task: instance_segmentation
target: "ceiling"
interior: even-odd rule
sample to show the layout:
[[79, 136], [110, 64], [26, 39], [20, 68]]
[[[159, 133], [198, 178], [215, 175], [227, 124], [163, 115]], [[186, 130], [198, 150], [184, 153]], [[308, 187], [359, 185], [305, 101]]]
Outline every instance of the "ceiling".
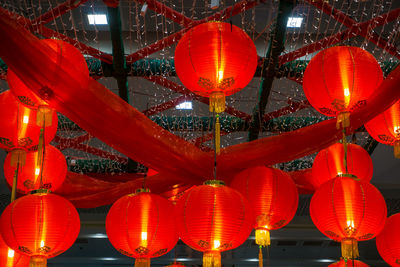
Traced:
[[[292, 222], [283, 229], [275, 231], [271, 234], [272, 242], [269, 252], [264, 251], [264, 266], [326, 266], [340, 257], [340, 245], [329, 240], [314, 227], [309, 216], [308, 207], [311, 195], [301, 195], [298, 211]], [[58, 257], [50, 260], [48, 266], [108, 266], [133, 266], [133, 260], [118, 253], [111, 245], [106, 237], [104, 223], [109, 206], [103, 206], [92, 209], [79, 209], [82, 223], [81, 232], [78, 239], [71, 249]], [[129, 55], [182, 29], [182, 26], [149, 9], [144, 16], [140, 14], [143, 1], [133, 1], [120, 0], [121, 32], [125, 55]], [[89, 0], [45, 25], [55, 31], [108, 54], [112, 54], [112, 43], [110, 35], [109, 25], [88, 25], [87, 14], [107, 14], [107, 8], [101, 0]], [[284, 34], [284, 48], [281, 54], [285, 54], [348, 29], [344, 25], [309, 3], [314, 1], [297, 0], [290, 16], [304, 18], [300, 28], [286, 28]], [[266, 0], [228, 20], [245, 30], [256, 44], [258, 54], [262, 59], [267, 53], [270, 39], [274, 32], [279, 5], [279, 1]], [[387, 202], [389, 215], [400, 211], [400, 165], [398, 160], [394, 159], [392, 148], [379, 144], [371, 155], [374, 163], [374, 174], [372, 182], [383, 194]], [[141, 111], [145, 111], [151, 107], [179, 97], [180, 94], [141, 77], [132, 71], [129, 75], [128, 86], [131, 105]], [[326, 2], [336, 10], [342, 11], [357, 22], [363, 22], [399, 8], [400, 1], [390, 0], [331, 0]], [[291, 101], [300, 101], [305, 100], [301, 85], [285, 76], [274, 79], [265, 114], [287, 106]], [[203, 19], [241, 1], [221, 0], [218, 9], [209, 8], [210, 1], [159, 0], [159, 2], [195, 20]], [[63, 3], [63, 0], [0, 0], [0, 6], [33, 20], [48, 11]], [[224, 266], [258, 266], [258, 249], [252, 235], [240, 248], [222, 254]], [[250, 115], [258, 101], [261, 78], [256, 76], [243, 91], [227, 98], [227, 104]], [[106, 158], [73, 148], [67, 147], [62, 151], [67, 158], [70, 170], [83, 173], [94, 172], [95, 160], [107, 160]], [[165, 266], [176, 258], [187, 266], [201, 266], [201, 255], [179, 242], [176, 248], [166, 255], [152, 261], [152, 266]], [[396, 65], [399, 59], [361, 36], [354, 36], [338, 43], [362, 47], [372, 53], [382, 66], [391, 61]], [[193, 110], [180, 110], [172, 108], [151, 116], [153, 120], [171, 118], [196, 118], [209, 116], [208, 105], [193, 100]], [[393, 47], [400, 49], [400, 18], [374, 29], [374, 33]], [[377, 253], [374, 240], [360, 243], [360, 259], [371, 266], [387, 266]], [[117, 95], [119, 90], [116, 80], [106, 73], [107, 64], [102, 64], [91, 75]], [[194, 127], [185, 127], [178, 129], [168, 125], [166, 128], [187, 140], [191, 140], [209, 133], [211, 129], [205, 131]], [[247, 141], [248, 129], [239, 129], [221, 138], [224, 147]], [[285, 116], [303, 119], [303, 127], [312, 119], [322, 120], [326, 119], [310, 107]], [[173, 60], [175, 44], [144, 57], [145, 60], [154, 59]], [[82, 135], [83, 130], [60, 125], [57, 136], [69, 138]], [[94, 137], [86, 143], [107, 152], [124, 157], [125, 156]], [[3, 210], [9, 202], [9, 193], [5, 181], [0, 179], [0, 205]], [[111, 173], [124, 171], [123, 165], [108, 160], [106, 171]], [[361, 129], [356, 135], [356, 142], [364, 146], [370, 140], [368, 134]], [[160, 75], [179, 84], [179, 78], [169, 71]], [[259, 138], [281, 133], [282, 130], [266, 130], [260, 133]], [[295, 60], [309, 60], [316, 53], [311, 50]], [[309, 168], [315, 154], [301, 159]], [[89, 164], [84, 167], [74, 166], [74, 160], [82, 160]], [[3, 79], [0, 83], [0, 92], [8, 89], [8, 84]], [[289, 163], [281, 163], [278, 167], [289, 169]], [[85, 54], [86, 59], [90, 59], [93, 55]], [[5, 158], [5, 152], [1, 152], [1, 159]], [[135, 68], [128, 64], [129, 71]], [[205, 142], [205, 146], [210, 146], [211, 142]], [[294, 68], [299, 67], [299, 63], [295, 63]]]

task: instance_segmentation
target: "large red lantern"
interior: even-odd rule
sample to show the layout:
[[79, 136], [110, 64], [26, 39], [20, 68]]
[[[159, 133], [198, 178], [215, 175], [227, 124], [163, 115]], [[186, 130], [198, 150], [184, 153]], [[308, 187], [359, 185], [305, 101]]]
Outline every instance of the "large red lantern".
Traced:
[[385, 262], [386, 262], [391, 266], [400, 266], [400, 212], [389, 217], [386, 222], [385, 226], [381, 233], [377, 236], [376, 241], [376, 245], [379, 253]]
[[345, 155], [345, 146], [341, 143], [336, 143], [320, 151], [315, 158], [312, 169], [312, 180], [310, 181], [314, 187], [316, 189], [327, 181], [341, 175], [351, 175], [368, 182], [372, 179], [373, 173], [373, 164], [370, 155], [362, 147], [355, 144], [346, 144], [346, 158]]
[[78, 213], [73, 205], [65, 199], [57, 195], [46, 193], [36, 193], [19, 198], [8, 205], [2, 214], [0, 220], [0, 230], [6, 244], [12, 249], [20, 253], [31, 257], [30, 262], [30, 266], [43, 267], [47, 266], [47, 258], [58, 256], [69, 248], [75, 241], [79, 233], [80, 227], [80, 221]]
[[296, 212], [298, 204], [298, 192], [295, 184], [288, 174], [280, 170], [262, 166], [249, 169], [243, 171], [236, 176], [230, 186], [244, 195], [248, 200], [253, 209], [256, 220], [254, 225], [257, 245], [264, 246], [270, 245], [270, 238], [269, 231], [281, 228], [290, 222], [294, 216]]
[[253, 42], [250, 38], [243, 30], [236, 26], [225, 22], [210, 22], [201, 24], [190, 29], [180, 40], [176, 48], [174, 62], [177, 74], [182, 83], [190, 90], [199, 95], [203, 96], [210, 97], [210, 111], [219, 113], [224, 111], [225, 107], [225, 97], [233, 94], [241, 90], [250, 82], [254, 75], [257, 65], [257, 53], [256, 48]]
[[26, 256], [16, 252], [8, 247], [6, 243], [4, 241], [0, 234], [0, 266], [5, 267], [28, 267], [30, 258]]
[[347, 177], [340, 177], [328, 181], [321, 186], [314, 194], [311, 200], [310, 207], [310, 213], [312, 220], [318, 229], [325, 235], [334, 240], [342, 243], [342, 257], [345, 259], [352, 259], [358, 257], [358, 250], [357, 241], [364, 241], [374, 238], [382, 229], [386, 220], [387, 210], [384, 198], [374, 186], [367, 182]]
[[328, 116], [338, 116], [338, 121], [345, 127], [349, 127], [349, 114], [353, 111], [365, 105], [373, 91], [378, 88], [383, 79], [382, 71], [376, 59], [368, 52], [361, 48], [348, 46], [336, 46], [324, 50], [320, 52], [311, 59], [304, 73], [303, 84], [304, 93], [312, 106], [321, 113]]
[[136, 267], [146, 267], [150, 266], [150, 258], [158, 257], [164, 255], [174, 247], [178, 240], [178, 235], [176, 231], [173, 204], [167, 200], [144, 189], [139, 191], [135, 194], [126, 195], [115, 202], [108, 213], [106, 220], [106, 231], [111, 244], [121, 253], [125, 255], [136, 259], [135, 264]]
[[345, 260], [341, 259], [341, 260], [335, 263], [329, 265], [328, 267], [368, 267], [370, 266], [358, 260]]
[[364, 125], [370, 135], [377, 141], [384, 144], [394, 146], [394, 154], [396, 158], [400, 158], [400, 101], [398, 101], [384, 112], [380, 114]]
[[[67, 171], [67, 164], [64, 155], [56, 148], [50, 145], [46, 145], [44, 151], [44, 157], [40, 164], [38, 161], [38, 152], [36, 151], [28, 152], [26, 156], [25, 165], [18, 168], [17, 192], [24, 194], [29, 193], [30, 191], [42, 188], [48, 189], [54, 191], [62, 184], [65, 179]], [[11, 154], [7, 154], [4, 164], [4, 175], [10, 187], [12, 186], [15, 173], [18, 167], [11, 164]]]
[[178, 201], [176, 206], [177, 220], [177, 226], [180, 238], [187, 245], [196, 250], [203, 252], [203, 267], [221, 267], [221, 259], [220, 252], [236, 248], [244, 242], [248, 237], [252, 229], [254, 218], [248, 201], [237, 191], [226, 186], [221, 181], [213, 180], [207, 182], [203, 185], [195, 187], [182, 196]]
[[[46, 106], [49, 104], [44, 100], [52, 98], [48, 94], [61, 84], [59, 78], [58, 80], [57, 72], [61, 71], [61, 67], [58, 67], [49, 71], [46, 76], [48, 82], [44, 85], [47, 89], [40, 90], [41, 94], [39, 98], [34, 92], [33, 94], [28, 84], [26, 84], [9, 68], [7, 72], [7, 81], [12, 92], [22, 103], [31, 108], [37, 108], [40, 106]], [[47, 45], [55, 51], [57, 56], [52, 59], [56, 64], [56, 66], [60, 66], [65, 65], [65, 62], [69, 62], [73, 65], [76, 72], [82, 73], [88, 78], [81, 81], [80, 82], [83, 88], [88, 84], [89, 78], [89, 73], [85, 59], [78, 49], [64, 41], [56, 39], [44, 39], [40, 41]]]
[[[21, 104], [10, 91], [6, 91], [0, 94], [0, 148], [8, 151], [18, 149], [31, 150], [36, 149], [39, 143], [39, 139], [42, 128], [41, 126], [37, 125], [37, 110], [28, 108]], [[48, 144], [55, 136], [57, 129], [57, 116], [56, 112], [53, 112], [52, 118], [53, 124], [44, 128], [44, 143]]]

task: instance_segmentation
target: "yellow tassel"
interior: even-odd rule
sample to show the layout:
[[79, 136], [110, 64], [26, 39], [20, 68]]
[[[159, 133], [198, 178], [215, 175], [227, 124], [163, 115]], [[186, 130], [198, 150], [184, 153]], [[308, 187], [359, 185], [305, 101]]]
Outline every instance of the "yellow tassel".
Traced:
[[220, 153], [220, 122], [218, 114], [216, 118], [215, 131], [215, 144], [216, 154], [219, 155]]
[[221, 256], [219, 251], [207, 251], [209, 252], [204, 252], [203, 257], [203, 267], [221, 267]]
[[29, 267], [46, 267], [47, 265], [47, 258], [43, 256], [33, 256], [30, 258]]
[[135, 261], [135, 267], [150, 267], [150, 258], [137, 258]]
[[255, 235], [256, 241], [255, 241], [257, 245], [265, 247], [270, 245], [270, 232], [267, 230], [263, 228], [260, 228], [255, 230]]
[[17, 166], [21, 167], [25, 165], [26, 157], [26, 151], [21, 149], [16, 149], [9, 152], [11, 153], [11, 157], [10, 164], [11, 166], [16, 168]]
[[259, 267], [263, 267], [263, 257], [262, 250], [262, 246], [259, 246]]
[[394, 147], [394, 154], [395, 158], [400, 158], [400, 141], [396, 141], [398, 142], [395, 142]]
[[39, 106], [37, 112], [36, 124], [41, 127], [47, 127], [52, 125], [52, 122], [53, 110], [47, 106]]
[[220, 91], [217, 91], [210, 94], [209, 111], [211, 112], [220, 113], [224, 111], [225, 109], [225, 97], [224, 93]]
[[342, 112], [338, 114], [337, 119], [336, 126], [337, 130], [346, 128], [350, 126], [350, 113], [348, 112]]
[[358, 243], [356, 239], [350, 238], [349, 238], [341, 241], [341, 245], [342, 257], [345, 259], [354, 259], [359, 257], [358, 247]]

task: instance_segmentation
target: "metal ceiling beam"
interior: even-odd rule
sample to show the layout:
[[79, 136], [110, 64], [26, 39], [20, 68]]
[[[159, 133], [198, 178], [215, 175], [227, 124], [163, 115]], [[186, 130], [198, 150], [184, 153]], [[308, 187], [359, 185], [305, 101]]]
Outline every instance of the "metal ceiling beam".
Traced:
[[279, 62], [278, 60], [279, 55], [284, 51], [284, 44], [288, 18], [295, 5], [293, 1], [285, 0], [279, 0], [278, 14], [276, 20], [275, 26], [270, 38], [269, 47], [262, 68], [262, 80], [258, 97], [258, 102], [253, 111], [252, 117], [249, 130], [248, 140], [251, 141], [258, 139], [259, 133], [261, 126], [262, 118], [265, 112], [266, 107]]

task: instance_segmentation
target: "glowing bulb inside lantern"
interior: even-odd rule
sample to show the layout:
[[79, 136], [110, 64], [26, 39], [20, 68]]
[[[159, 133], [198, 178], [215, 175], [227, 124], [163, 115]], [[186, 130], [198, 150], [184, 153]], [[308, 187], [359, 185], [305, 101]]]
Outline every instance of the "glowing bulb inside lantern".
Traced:
[[214, 249], [216, 249], [220, 247], [220, 241], [218, 240], [214, 240]]
[[347, 227], [350, 229], [354, 229], [354, 221], [352, 220], [348, 220], [347, 223]]
[[44, 247], [44, 242], [45, 241], [41, 240], [40, 245], [40, 247]]
[[349, 88], [345, 88], [344, 91], [344, 95], [345, 97], [349, 97], [350, 95], [350, 93]]
[[218, 73], [218, 82], [221, 82], [223, 80], [224, 72], [223, 70], [219, 70]]
[[35, 174], [37, 177], [40, 173], [40, 168], [35, 168]]
[[23, 118], [23, 122], [24, 124], [28, 124], [29, 122], [29, 116], [24, 115]]
[[394, 128], [394, 132], [396, 135], [400, 135], [400, 126], [395, 126]]
[[141, 239], [144, 241], [148, 240], [147, 239], [147, 232], [142, 232], [141, 235]]
[[8, 258], [13, 258], [15, 254], [14, 250], [10, 249], [8, 249]]

